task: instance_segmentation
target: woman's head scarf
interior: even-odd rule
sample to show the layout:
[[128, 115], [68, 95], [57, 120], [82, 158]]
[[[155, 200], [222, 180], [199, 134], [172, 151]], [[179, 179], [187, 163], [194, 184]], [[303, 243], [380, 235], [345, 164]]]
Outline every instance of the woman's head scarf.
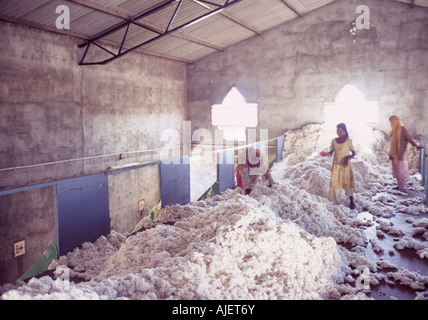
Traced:
[[337, 128], [341, 128], [345, 133], [347, 138], [348, 136], [349, 138], [349, 136], [346, 125], [345, 123], [339, 123], [337, 126]]
[[401, 151], [401, 142], [402, 126], [403, 126], [402, 122], [399, 117], [398, 117], [394, 115], [389, 118], [391, 124], [391, 128], [389, 132], [388, 133], [391, 137], [390, 155], [391, 155], [395, 163], [398, 161]]

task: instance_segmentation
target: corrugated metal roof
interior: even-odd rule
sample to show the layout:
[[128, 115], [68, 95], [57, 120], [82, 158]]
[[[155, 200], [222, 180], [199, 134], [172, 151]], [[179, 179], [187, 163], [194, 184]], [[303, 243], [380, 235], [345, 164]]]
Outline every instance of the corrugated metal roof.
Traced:
[[235, 6], [231, 7], [227, 10], [227, 13], [239, 20], [246, 22], [261, 32], [265, 31], [275, 26], [295, 18], [299, 16], [280, 1], [274, 1], [270, 3], [260, 2], [239, 3]]
[[198, 23], [182, 29], [182, 32], [196, 38], [205, 40], [216, 45], [224, 48], [255, 35], [255, 33], [241, 26], [236, 26], [236, 23], [228, 19], [220, 14], [216, 14]]
[[131, 17], [135, 16], [141, 13], [149, 11], [155, 7], [165, 2], [164, 0], [140, 1], [142, 0], [90, 0], [91, 3], [97, 6], [101, 7], [121, 13]]
[[[82, 39], [82, 57], [81, 64], [92, 63], [106, 63], [129, 52], [134, 51], [186, 62], [191, 62], [253, 36], [258, 35], [271, 28], [296, 18], [335, 0], [67, 0], [0, 0], [0, 20], [54, 32]], [[55, 12], [59, 5], [66, 5], [70, 11], [70, 29], [57, 29], [55, 23], [60, 14]], [[428, 0], [414, 0], [415, 5], [428, 6]], [[413, 0], [394, 0], [410, 4]], [[97, 60], [97, 52], [102, 52]], [[102, 50], [99, 46], [108, 50]], [[91, 61], [85, 60], [90, 57]]]

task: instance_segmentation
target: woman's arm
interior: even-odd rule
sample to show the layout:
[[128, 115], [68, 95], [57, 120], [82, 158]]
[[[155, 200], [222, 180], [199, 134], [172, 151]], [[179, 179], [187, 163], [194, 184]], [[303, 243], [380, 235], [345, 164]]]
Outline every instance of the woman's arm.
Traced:
[[404, 126], [402, 126], [402, 134], [404, 137], [404, 139], [414, 146], [418, 147], [418, 146], [410, 134]]
[[353, 150], [349, 151], [351, 152], [351, 155], [349, 155], [343, 158], [343, 165], [346, 166], [348, 165], [350, 159], [354, 158], [355, 154], [355, 151]]
[[325, 151], [320, 152], [320, 155], [323, 156], [331, 156], [333, 154], [333, 150], [329, 151], [331, 152], [323, 152]]

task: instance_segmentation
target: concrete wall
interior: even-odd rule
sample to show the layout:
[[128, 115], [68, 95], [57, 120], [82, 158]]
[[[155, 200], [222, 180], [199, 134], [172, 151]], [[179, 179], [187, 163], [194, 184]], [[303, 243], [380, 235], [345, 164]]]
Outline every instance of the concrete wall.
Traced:
[[[211, 105], [220, 103], [232, 86], [236, 86], [249, 102], [259, 103], [259, 129], [269, 129], [269, 138], [278, 136], [288, 129], [296, 129], [306, 124], [322, 122], [321, 103], [331, 101], [338, 90], [348, 83], [353, 84], [365, 94], [366, 99], [380, 101], [380, 119], [378, 128], [385, 131], [389, 129], [389, 115], [398, 114], [412, 133], [425, 135], [428, 141], [428, 47], [428, 8], [417, 6], [412, 9], [407, 4], [388, 0], [370, 0], [363, 2], [356, 0], [335, 1], [326, 6], [244, 41], [225, 50], [203, 58], [188, 67], [188, 115], [194, 129], [203, 128], [212, 130], [210, 111]], [[370, 29], [357, 30], [355, 38], [350, 34], [351, 24], [360, 15], [355, 13], [357, 5], [366, 4], [370, 10]]]
[[[42, 254], [45, 249], [55, 240], [54, 192], [52, 186], [38, 189], [25, 191], [18, 193], [0, 196], [0, 284], [14, 281], [20, 277]], [[14, 258], [14, 243], [18, 242], [25, 239], [25, 254]]]
[[[168, 128], [182, 132], [182, 123], [186, 118], [186, 67], [183, 63], [132, 53], [106, 65], [96, 66], [78, 66], [83, 50], [76, 46], [82, 41], [63, 36], [0, 22], [0, 221], [1, 283], [15, 281], [43, 252], [49, 244], [58, 237], [55, 227], [56, 211], [55, 185], [49, 182], [101, 173], [112, 167], [124, 166], [128, 164], [150, 162], [159, 158], [159, 150], [167, 143], [160, 141], [162, 130]], [[138, 220], [138, 201], [145, 198], [147, 206], [154, 206], [159, 200], [159, 169], [155, 166], [150, 169], [144, 168], [138, 170], [109, 175], [109, 200], [111, 227], [120, 232], [128, 232]], [[27, 240], [27, 254], [18, 258], [13, 258], [13, 242]], [[44, 189], [42, 184], [31, 190], [26, 187], [45, 183], [50, 186]], [[7, 190], [24, 187], [21, 191], [8, 194]], [[121, 152], [124, 158], [120, 160]]]
[[[78, 66], [83, 51], [76, 46], [82, 41], [50, 33], [25, 28], [4, 23], [0, 23], [0, 112], [0, 153], [0, 168], [6, 168], [61, 161], [67, 162], [0, 172], [0, 190], [48, 181], [98, 173], [112, 166], [157, 159], [158, 152], [126, 154], [122, 161], [118, 154], [164, 147], [159, 140], [163, 128], [172, 128], [181, 131], [182, 121], [186, 119], [186, 68], [184, 64], [144, 55], [130, 54], [107, 65], [95, 66]], [[67, 161], [78, 158], [90, 158], [82, 161]]]
[[109, 176], [109, 207], [111, 223], [111, 229], [123, 233], [129, 232], [140, 220], [142, 216], [138, 206], [140, 200], [144, 200], [144, 204], [152, 209], [160, 200], [159, 179], [159, 165], [151, 165], [145, 167], [113, 174]]

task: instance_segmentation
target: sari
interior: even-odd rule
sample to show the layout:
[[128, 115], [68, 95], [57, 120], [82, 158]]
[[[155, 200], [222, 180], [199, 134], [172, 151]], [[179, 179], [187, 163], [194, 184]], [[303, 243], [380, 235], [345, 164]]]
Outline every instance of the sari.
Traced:
[[413, 139], [404, 126], [402, 122], [396, 115], [390, 117], [391, 128], [388, 134], [391, 138], [390, 149], [390, 159], [392, 162], [392, 169], [393, 177], [397, 179], [398, 189], [401, 190], [404, 188], [406, 182], [409, 178], [409, 173], [406, 148], [408, 143], [417, 146]]

